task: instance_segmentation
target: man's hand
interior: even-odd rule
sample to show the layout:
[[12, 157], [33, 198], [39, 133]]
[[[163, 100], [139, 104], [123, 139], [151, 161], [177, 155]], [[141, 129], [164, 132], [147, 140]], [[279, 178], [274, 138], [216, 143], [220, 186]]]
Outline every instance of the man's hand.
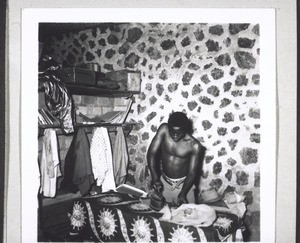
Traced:
[[160, 196], [162, 195], [163, 187], [163, 185], [161, 181], [157, 181], [153, 183], [153, 187], [155, 192]]
[[186, 196], [185, 196], [181, 193], [179, 193], [177, 201], [177, 206], [180, 206], [182, 204], [187, 204], [188, 202]]

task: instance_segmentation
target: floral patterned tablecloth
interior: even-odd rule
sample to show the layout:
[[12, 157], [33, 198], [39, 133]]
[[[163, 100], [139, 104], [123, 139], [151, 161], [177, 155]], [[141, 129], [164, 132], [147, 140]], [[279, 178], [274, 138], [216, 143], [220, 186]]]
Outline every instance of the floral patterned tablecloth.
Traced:
[[219, 242], [229, 240], [234, 242], [238, 231], [241, 236], [241, 221], [236, 215], [225, 212], [217, 212], [217, 218], [211, 226], [207, 227], [184, 226], [170, 222], [166, 222], [158, 219], [163, 215], [154, 211], [145, 204], [137, 199], [125, 194], [109, 192], [92, 197], [81, 199], [76, 199], [68, 215], [70, 219], [70, 228], [69, 237], [75, 241], [114, 242]]

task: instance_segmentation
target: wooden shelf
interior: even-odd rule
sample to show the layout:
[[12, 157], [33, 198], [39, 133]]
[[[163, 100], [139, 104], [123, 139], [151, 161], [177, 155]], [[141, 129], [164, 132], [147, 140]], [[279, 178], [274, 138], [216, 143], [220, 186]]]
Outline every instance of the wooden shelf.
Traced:
[[[122, 127], [126, 136], [129, 134], [133, 127], [136, 123], [106, 123], [102, 122], [103, 123], [80, 124], [82, 123], [76, 123], [74, 124], [74, 128], [78, 128], [80, 127], [87, 128], [87, 133], [92, 132], [93, 128], [98, 127], [107, 127], [109, 131], [110, 132], [114, 132], [118, 131], [115, 129], [118, 127]], [[55, 129], [57, 129], [57, 135], [64, 134], [61, 129], [61, 126], [59, 125], [39, 125], [39, 130], [50, 129], [50, 128]]]
[[84, 95], [93, 96], [112, 97], [130, 97], [134, 94], [138, 94], [141, 92], [137, 91], [129, 91], [115, 90], [111, 90], [105, 89], [95, 86], [89, 86], [80, 84], [66, 83], [65, 84], [65, 85], [69, 92], [74, 95]]
[[[90, 86], [79, 84], [68, 83], [64, 83], [65, 86], [68, 90], [70, 94], [75, 95], [83, 95], [92, 96], [111, 97], [132, 97], [133, 94], [138, 94], [141, 92], [139, 91], [131, 91], [113, 90], [105, 89], [95, 86]], [[41, 87], [40, 86], [39, 91], [39, 92], [43, 92], [45, 88]]]

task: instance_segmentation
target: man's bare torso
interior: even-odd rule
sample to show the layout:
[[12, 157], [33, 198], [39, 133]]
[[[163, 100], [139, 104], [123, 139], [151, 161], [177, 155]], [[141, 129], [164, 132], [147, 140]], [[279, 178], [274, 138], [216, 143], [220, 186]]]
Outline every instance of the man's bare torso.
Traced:
[[161, 144], [162, 154], [162, 165], [163, 173], [169, 177], [174, 179], [183, 177], [187, 175], [189, 170], [190, 158], [193, 152], [193, 146], [196, 141], [191, 135], [187, 134], [180, 140], [178, 142], [174, 141], [170, 135], [167, 126], [164, 132], [164, 136]]

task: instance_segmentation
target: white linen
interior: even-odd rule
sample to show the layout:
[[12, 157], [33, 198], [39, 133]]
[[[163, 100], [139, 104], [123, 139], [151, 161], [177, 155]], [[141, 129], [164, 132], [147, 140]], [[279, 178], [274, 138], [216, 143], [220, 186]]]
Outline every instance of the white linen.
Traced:
[[45, 129], [44, 134], [42, 148], [42, 152], [40, 166], [41, 181], [40, 186], [40, 192], [46, 197], [55, 197], [56, 193], [56, 187], [57, 177], [61, 176], [59, 165], [60, 161], [59, 160], [58, 152], [57, 139], [56, 133], [54, 129]]
[[102, 192], [106, 192], [110, 190], [114, 190], [116, 189], [113, 170], [112, 159], [112, 152], [110, 140], [107, 128], [102, 127], [98, 127], [93, 130], [93, 134], [91, 142], [90, 151], [92, 167], [93, 173], [96, 180], [97, 186], [102, 186]]

